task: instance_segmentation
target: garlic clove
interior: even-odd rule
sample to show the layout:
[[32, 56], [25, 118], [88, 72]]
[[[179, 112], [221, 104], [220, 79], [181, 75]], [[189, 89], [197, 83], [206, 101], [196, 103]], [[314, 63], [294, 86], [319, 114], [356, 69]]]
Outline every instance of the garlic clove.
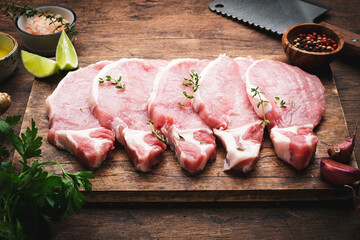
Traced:
[[331, 158], [336, 161], [343, 163], [344, 163], [348, 162], [351, 158], [352, 153], [354, 148], [355, 138], [356, 133], [357, 131], [357, 127], [353, 135], [348, 139], [344, 142], [333, 146], [328, 149], [328, 153], [330, 157]]
[[8, 96], [8, 94], [4, 92], [0, 92], [0, 115], [1, 115], [6, 112], [6, 110], [10, 107], [11, 103], [11, 98], [9, 94]]
[[332, 160], [330, 159], [322, 159], [320, 165], [321, 176], [328, 182], [333, 184], [340, 185], [344, 185], [353, 183], [360, 180], [360, 169], [355, 168]]

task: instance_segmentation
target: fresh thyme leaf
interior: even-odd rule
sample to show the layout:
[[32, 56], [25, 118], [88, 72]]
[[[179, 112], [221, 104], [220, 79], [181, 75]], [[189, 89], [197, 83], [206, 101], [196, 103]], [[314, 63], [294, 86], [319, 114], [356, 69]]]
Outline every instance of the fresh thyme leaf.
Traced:
[[263, 116], [263, 121], [259, 123], [261, 124], [259, 125], [261, 125], [265, 123], [266, 124], [270, 124], [270, 121], [266, 119], [264, 108], [264, 103], [270, 103], [266, 100], [263, 100], [261, 97], [262, 94], [266, 94], [265, 93], [259, 90], [259, 86], [255, 87], [257, 88], [251, 88], [251, 92], [255, 92], [254, 93], [252, 97], [253, 99], [256, 95], [257, 97], [258, 95], [259, 101], [257, 104], [257, 108], [260, 108], [261, 105], [261, 108]]
[[158, 140], [163, 142], [166, 143], [165, 138], [162, 134], [160, 137], [159, 132], [159, 131], [154, 128], [154, 124], [152, 120], [150, 118], [149, 121], [147, 123], [151, 128], [151, 133], [155, 135]]
[[191, 70], [192, 74], [190, 74], [190, 79], [184, 78], [184, 82], [181, 84], [187, 87], [192, 86], [192, 90], [190, 94], [186, 94], [188, 93], [185, 91], [183, 91], [183, 95], [185, 96], [185, 100], [182, 103], [180, 102], [177, 103], [181, 106], [185, 106], [185, 103], [187, 99], [192, 99], [194, 98], [193, 94], [197, 91], [199, 86], [199, 82], [200, 76], [196, 73], [194, 69]]
[[204, 141], [200, 141], [200, 144], [204, 144], [205, 142]]
[[276, 103], [281, 99], [279, 97], [275, 97], [274, 102]]
[[295, 104], [292, 100], [291, 105], [293, 107], [295, 107]]
[[220, 173], [220, 172], [218, 170], [217, 175], [218, 177]]
[[[127, 85], [123, 84], [120, 83], [122, 79], [122, 76], [121, 76], [117, 79], [115, 79], [108, 75], [107, 77], [106, 75], [106, 81], [112, 81], [111, 84], [115, 86], [115, 88], [121, 89], [125, 89], [127, 87], [125, 86]], [[105, 80], [103, 78], [99, 78], [99, 83], [104, 83]]]
[[287, 108], [286, 104], [285, 106], [286, 102], [283, 100], [281, 100], [280, 103], [280, 107], [285, 108]]
[[244, 151], [244, 148], [238, 147], [239, 148], [235, 148], [240, 151]]

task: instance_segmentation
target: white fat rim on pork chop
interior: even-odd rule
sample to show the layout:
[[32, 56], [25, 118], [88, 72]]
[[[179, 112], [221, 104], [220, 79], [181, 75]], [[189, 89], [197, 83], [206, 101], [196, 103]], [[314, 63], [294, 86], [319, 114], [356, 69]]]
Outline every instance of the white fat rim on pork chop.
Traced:
[[96, 65], [101, 64], [110, 63], [114, 61], [103, 60], [105, 61], [99, 61], [95, 63], [90, 65], [83, 68], [80, 68], [75, 71], [68, 72], [66, 76], [60, 81], [55, 89], [52, 93], [52, 94], [47, 97], [46, 102], [46, 112], [49, 119], [52, 119], [54, 115], [54, 112], [52, 106], [51, 108], [52, 103], [50, 102], [56, 101], [56, 99], [52, 99], [55, 97], [62, 87], [63, 84], [65, 84], [66, 80], [74, 74], [76, 74], [76, 72], [81, 71], [87, 68], [90, 68]]
[[[215, 67], [217, 63], [221, 61], [223, 57], [226, 57], [226, 54], [220, 54], [218, 58], [210, 62], [202, 71], [199, 76], [200, 76], [198, 84], [199, 84], [200, 87], [204, 78], [203, 76], [206, 76], [212, 69], [214, 65]], [[199, 108], [203, 101], [201, 98], [201, 96], [200, 91], [196, 91], [193, 95], [194, 97], [192, 103], [192, 105], [196, 112], [199, 112]], [[223, 129], [222, 127], [221, 129]]]
[[105, 74], [109, 69], [118, 64], [120, 64], [124, 62], [138, 61], [142, 62], [146, 62], [146, 60], [137, 58], [122, 58], [109, 64], [104, 67], [94, 78], [92, 82], [92, 84], [89, 97], [89, 105], [91, 112], [98, 104], [98, 90], [99, 78], [103, 78]]
[[[272, 109], [272, 105], [271, 105], [269, 100], [263, 95], [261, 95], [261, 99], [264, 101], [268, 101], [263, 103], [264, 106], [264, 115], [260, 106], [259, 109], [257, 106], [260, 101], [260, 99], [257, 95], [253, 97], [254, 93], [250, 91], [253, 88], [259, 87], [251, 84], [250, 81], [249, 73], [252, 67], [253, 67], [258, 63], [263, 61], [266, 59], [261, 59], [263, 60], [257, 60], [252, 63], [247, 70], [245, 76], [246, 74], [246, 91], [248, 95], [248, 97], [254, 110], [259, 117], [262, 118], [263, 118], [265, 113], [266, 116], [266, 113], [271, 111]], [[259, 89], [260, 91], [262, 90], [260, 89]]]
[[[111, 63], [107, 65], [107, 66], [114, 62], [113, 61], [106, 60], [100, 61], [99, 61], [95, 63], [82, 68], [77, 69], [76, 71], [72, 71], [68, 72], [66, 76], [60, 81], [56, 88], [53, 92], [46, 100], [46, 105], [50, 105], [50, 101], [56, 96], [58, 91], [60, 91], [60, 90], [62, 86], [66, 81], [66, 79], [74, 74], [78, 71], [80, 71], [87, 68], [91, 68], [93, 66], [100, 64], [107, 63]], [[49, 109], [49, 111], [47, 107], [47, 114], [50, 120], [53, 116], [53, 112], [52, 109]]]

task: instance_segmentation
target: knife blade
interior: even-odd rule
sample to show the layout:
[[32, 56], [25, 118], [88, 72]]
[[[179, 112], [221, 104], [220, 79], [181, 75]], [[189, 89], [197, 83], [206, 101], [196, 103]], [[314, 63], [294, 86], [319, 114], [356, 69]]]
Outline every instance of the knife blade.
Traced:
[[[325, 13], [329, 11], [332, 7], [310, 0], [215, 0], [209, 4], [209, 9], [224, 16], [239, 20], [242, 22], [282, 35], [286, 29], [294, 25], [302, 23], [311, 23], [315, 21]], [[320, 23], [323, 25], [334, 30], [343, 36], [345, 43], [343, 51], [360, 58], [360, 35], [334, 26], [327, 23]]]
[[208, 6], [211, 10], [237, 19], [247, 23], [282, 35], [286, 29], [296, 24], [312, 22], [319, 17], [331, 9], [329, 6], [311, 1], [297, 0], [223, 0], [215, 0]]

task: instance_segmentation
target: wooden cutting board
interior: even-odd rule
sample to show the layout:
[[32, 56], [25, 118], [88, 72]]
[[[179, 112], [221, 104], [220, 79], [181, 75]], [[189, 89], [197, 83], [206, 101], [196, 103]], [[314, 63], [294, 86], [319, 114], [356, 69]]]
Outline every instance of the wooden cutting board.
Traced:
[[[218, 143], [216, 161], [208, 164], [202, 173], [194, 177], [183, 171], [169, 148], [164, 152], [161, 163], [149, 173], [141, 173], [134, 171], [134, 167], [129, 160], [123, 147], [118, 144], [112, 158], [105, 161], [98, 170], [94, 172], [95, 177], [92, 181], [94, 190], [85, 193], [89, 202], [181, 202], [234, 201], [281, 201], [304, 200], [324, 200], [349, 198], [352, 194], [349, 189], [341, 187], [334, 187], [321, 180], [319, 165], [321, 158], [328, 157], [327, 150], [329, 146], [343, 141], [349, 136], [344, 115], [339, 98], [337, 89], [329, 68], [320, 77], [325, 87], [326, 103], [326, 112], [320, 124], [315, 128], [315, 132], [319, 139], [315, 156], [307, 168], [299, 173], [286, 163], [277, 158], [267, 131], [265, 132], [259, 160], [255, 170], [248, 174], [244, 174], [233, 172], [223, 172], [223, 164], [226, 153], [219, 140]], [[40, 161], [58, 160], [69, 173], [86, 169], [77, 163], [76, 159], [66, 152], [58, 149], [47, 142], [46, 138], [48, 131], [48, 120], [45, 107], [45, 101], [55, 88], [62, 76], [58, 76], [44, 81], [34, 81], [21, 129], [23, 132], [30, 124], [33, 117], [39, 129], [39, 135], [43, 137], [42, 154]], [[255, 58], [270, 58], [285, 61], [284, 56], [255, 56]], [[46, 170], [60, 172], [55, 166], [49, 166]], [[352, 165], [357, 166], [353, 156]], [[14, 161], [18, 160], [14, 156]]]

